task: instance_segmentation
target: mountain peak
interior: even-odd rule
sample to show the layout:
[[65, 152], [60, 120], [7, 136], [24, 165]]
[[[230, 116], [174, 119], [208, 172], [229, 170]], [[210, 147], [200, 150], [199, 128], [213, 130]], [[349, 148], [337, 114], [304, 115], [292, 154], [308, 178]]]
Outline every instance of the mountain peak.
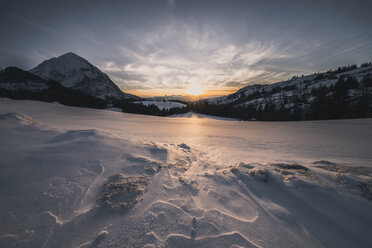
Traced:
[[65, 56], [70, 57], [75, 57], [82, 58], [80, 56], [72, 52], [68, 52], [68, 53], [58, 56], [61, 57], [67, 57]]
[[80, 56], [72, 52], [68, 52], [68, 53], [58, 56], [60, 57], [53, 58], [54, 60], [69, 61], [80, 61], [85, 63], [90, 64], [87, 60]]
[[30, 70], [30, 72], [35, 74], [46, 80], [53, 80], [59, 82], [65, 87], [82, 91], [98, 98], [117, 101], [127, 98], [133, 98], [134, 96], [122, 92], [118, 86], [104, 73], [85, 59], [72, 52], [70, 52], [60, 56], [44, 61], [36, 67]]
[[68, 52], [68, 53], [61, 55], [57, 57], [54, 57], [51, 59], [43, 61], [38, 67], [42, 65], [46, 65], [49, 67], [55, 67], [53, 68], [63, 67], [65, 71], [66, 70], [74, 70], [72, 69], [78, 70], [82, 68], [94, 70], [99, 70], [88, 61], [82, 57], [72, 52]]

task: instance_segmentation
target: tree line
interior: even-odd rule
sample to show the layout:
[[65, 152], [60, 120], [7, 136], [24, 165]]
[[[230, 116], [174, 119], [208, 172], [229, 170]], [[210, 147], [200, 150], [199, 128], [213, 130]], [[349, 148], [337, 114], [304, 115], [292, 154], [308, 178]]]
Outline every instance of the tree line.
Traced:
[[[268, 100], [263, 104], [258, 106], [255, 104], [242, 105], [246, 102], [262, 97], [268, 97], [265, 99], [270, 99], [268, 92], [258, 91], [248, 96], [241, 92], [237, 101], [227, 104], [213, 104], [202, 100], [187, 104], [190, 110], [198, 113], [247, 120], [280, 121], [305, 120], [332, 119], [372, 117], [372, 97], [370, 92], [372, 87], [372, 76], [369, 75], [364, 77], [359, 83], [355, 77], [340, 77], [334, 85], [328, 86], [322, 86], [312, 89], [310, 94], [297, 94], [293, 96], [284, 96], [282, 102], [279, 106]], [[362, 93], [356, 96], [349, 95], [349, 90], [357, 90]], [[291, 109], [284, 106], [289, 103], [294, 104]], [[272, 92], [280, 92], [279, 88], [275, 87]], [[284, 90], [296, 90], [294, 86], [289, 89], [281, 89]]]

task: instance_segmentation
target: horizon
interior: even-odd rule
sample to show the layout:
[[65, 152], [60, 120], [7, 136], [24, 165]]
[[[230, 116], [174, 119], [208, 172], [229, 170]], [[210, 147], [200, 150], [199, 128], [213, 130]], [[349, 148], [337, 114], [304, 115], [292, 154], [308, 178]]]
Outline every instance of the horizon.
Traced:
[[[225, 90], [203, 90], [199, 93], [200, 89], [195, 89], [199, 92], [197, 94], [193, 94], [188, 88], [182, 89], [180, 91], [168, 93], [160, 89], [156, 93], [148, 94], [144, 93], [135, 91], [126, 91], [119, 87], [121, 91], [138, 96], [142, 98], [170, 97], [174, 96], [175, 97], [188, 97], [192, 99], [191, 101], [199, 100], [202, 99], [213, 98], [227, 95], [232, 94], [241, 89], [245, 87], [251, 85], [255, 85], [253, 84], [247, 84], [235, 89]], [[322, 71], [314, 72], [310, 73], [306, 75], [295, 75], [291, 77], [309, 76], [318, 73], [325, 73], [328, 71], [332, 71], [342, 67], [355, 65], [359, 68], [366, 63], [371, 63], [371, 61], [365, 61], [359, 64], [353, 64], [341, 65], [337, 67]], [[292, 78], [289, 78], [269, 83], [261, 83], [257, 82], [255, 84], [264, 85], [273, 84], [281, 82], [290, 80]], [[73, 52], [68, 52], [58, 56], [47, 59], [46, 60], [55, 58], [71, 53], [81, 58], [85, 59], [78, 54]], [[43, 62], [42, 62], [31, 68], [29, 70], [38, 66]], [[13, 66], [14, 65], [8, 65], [2, 69]], [[111, 79], [116, 85], [118, 84], [115, 81]], [[23, 67], [19, 69], [24, 69]]]
[[[201, 94], [197, 94], [195, 95], [191, 94], [187, 94], [187, 89], [179, 93], [169, 94], [165, 93], [164, 95], [140, 95], [143, 93], [136, 94], [136, 92], [132, 91], [133, 92], [125, 91], [128, 93], [145, 98], [160, 97], [181, 96], [194, 97], [195, 99], [210, 98], [218, 97], [227, 95], [232, 94], [245, 87], [251, 85], [255, 85], [253, 84], [246, 84], [248, 85], [243, 85], [237, 89], [233, 89], [227, 90], [222, 93], [218, 93], [218, 91], [205, 91]], [[329, 70], [333, 71], [337, 69], [338, 68], [345, 66], [350, 66], [355, 65], [359, 68], [360, 68], [362, 64], [369, 63], [371, 63], [371, 61], [366, 61], [359, 64], [353, 64], [341, 65], [337, 67], [333, 68], [329, 68], [328, 70], [313, 72], [306, 75], [295, 75], [291, 77], [295, 77], [308, 76], [318, 73], [325, 73]], [[289, 78], [269, 83], [260, 83], [258, 82], [254, 84], [257, 84], [264, 85], [277, 83], [290, 80], [292, 78]], [[205, 93], [208, 92], [207, 94]]]

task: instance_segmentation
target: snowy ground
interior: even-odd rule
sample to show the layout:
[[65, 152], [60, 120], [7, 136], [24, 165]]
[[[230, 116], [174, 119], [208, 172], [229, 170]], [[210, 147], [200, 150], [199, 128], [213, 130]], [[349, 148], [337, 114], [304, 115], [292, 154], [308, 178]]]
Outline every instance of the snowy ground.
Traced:
[[69, 107], [54, 103], [0, 99], [0, 247], [371, 247], [372, 205], [372, 155], [370, 151], [372, 140], [372, 119], [278, 123], [246, 122], [219, 120], [194, 116], [174, 118], [135, 115], [103, 110]]
[[205, 118], [217, 120], [226, 120], [235, 121], [239, 121], [239, 119], [231, 118], [222, 117], [216, 116], [208, 115], [192, 112], [191, 111], [189, 112], [180, 114], [176, 114], [168, 116], [168, 117], [187, 118]]

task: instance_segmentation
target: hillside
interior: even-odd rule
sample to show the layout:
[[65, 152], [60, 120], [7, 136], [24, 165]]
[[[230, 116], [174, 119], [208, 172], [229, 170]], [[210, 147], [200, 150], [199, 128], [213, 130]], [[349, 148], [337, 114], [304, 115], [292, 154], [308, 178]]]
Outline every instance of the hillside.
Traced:
[[322, 73], [317, 73], [306, 76], [294, 77], [289, 80], [267, 85], [250, 85], [245, 87], [230, 95], [199, 101], [189, 105], [192, 110], [200, 113], [228, 117], [232, 117], [247, 120], [255, 119], [264, 120], [299, 120], [353, 118], [362, 117], [370, 117], [372, 114], [372, 67], [370, 63], [366, 63], [357, 68], [357, 65], [341, 67], [336, 70], [332, 70]]

